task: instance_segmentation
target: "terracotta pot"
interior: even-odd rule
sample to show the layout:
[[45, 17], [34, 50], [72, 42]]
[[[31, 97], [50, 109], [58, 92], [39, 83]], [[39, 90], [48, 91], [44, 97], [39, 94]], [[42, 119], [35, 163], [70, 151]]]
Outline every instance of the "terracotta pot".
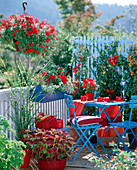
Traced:
[[40, 170], [64, 170], [66, 166], [66, 162], [67, 158], [64, 158], [60, 160], [58, 159], [55, 161], [50, 161], [38, 159], [38, 163], [39, 167]]
[[[135, 139], [130, 148], [131, 148], [135, 149], [137, 146], [137, 140]], [[130, 145], [134, 137], [133, 134], [128, 134], [129, 141]], [[134, 128], [132, 129], [135, 134], [137, 133], [137, 128]]]
[[20, 168], [25, 168], [29, 167], [30, 159], [31, 155], [30, 152], [31, 150], [30, 149], [28, 150], [25, 149], [25, 157], [22, 159], [24, 160], [23, 165], [22, 163]]
[[87, 98], [87, 101], [93, 100], [94, 96], [94, 93], [85, 93]]

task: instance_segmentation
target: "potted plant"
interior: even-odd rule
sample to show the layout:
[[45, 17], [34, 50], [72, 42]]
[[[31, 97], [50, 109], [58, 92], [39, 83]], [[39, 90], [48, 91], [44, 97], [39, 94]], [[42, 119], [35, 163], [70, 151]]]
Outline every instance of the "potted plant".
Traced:
[[22, 133], [24, 133], [24, 137], [21, 141], [26, 142], [27, 146], [32, 148], [32, 157], [38, 159], [39, 169], [42, 170], [54, 169], [55, 170], [64, 170], [64, 169], [66, 165], [66, 160], [67, 158], [71, 158], [71, 148], [72, 148], [74, 143], [72, 140], [72, 139], [66, 131], [57, 131], [54, 129], [49, 130], [39, 129], [36, 133], [32, 133], [32, 131], [26, 130]]
[[6, 118], [0, 115], [0, 169], [5, 170], [10, 170], [12, 168], [18, 170], [20, 170], [20, 167], [23, 162], [23, 158], [25, 154], [24, 149], [23, 151], [22, 147], [26, 147], [26, 146], [23, 142], [14, 140], [9, 140], [6, 136], [6, 132], [4, 131], [12, 131], [14, 133], [16, 132], [11, 128], [10, 123], [12, 123], [5, 119]]
[[85, 91], [86, 97], [87, 95], [87, 100], [90, 101], [88, 100], [93, 100], [94, 96], [94, 94], [96, 87], [95, 81], [93, 79], [87, 78], [88, 79], [83, 79], [83, 83], [82, 86]]
[[72, 81], [72, 79], [70, 75], [66, 75], [66, 74], [65, 70], [52, 64], [52, 62], [48, 63], [50, 64], [47, 64], [43, 72], [43, 69], [42, 69], [40, 74], [36, 75], [35, 75], [34, 79], [36, 80], [36, 87], [34, 87], [31, 91], [31, 98], [33, 98], [33, 101], [38, 102], [47, 102], [62, 99], [64, 98], [64, 93], [72, 93], [74, 90], [74, 85]]

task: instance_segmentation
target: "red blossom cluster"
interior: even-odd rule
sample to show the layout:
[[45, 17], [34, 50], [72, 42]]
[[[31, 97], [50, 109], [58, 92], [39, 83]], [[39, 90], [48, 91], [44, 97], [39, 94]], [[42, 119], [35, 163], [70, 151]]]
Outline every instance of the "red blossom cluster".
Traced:
[[112, 63], [112, 66], [116, 66], [116, 63], [119, 61], [117, 60], [118, 56], [116, 54], [112, 59], [110, 58], [106, 59], [108, 60], [111, 65]]
[[114, 89], [113, 89], [109, 91], [109, 89], [106, 89], [106, 93], [107, 91], [109, 98], [113, 92], [114, 94]]
[[88, 94], [88, 91], [90, 93], [95, 92], [96, 86], [95, 85], [95, 81], [93, 79], [89, 78], [85, 79], [83, 79], [83, 83], [82, 86]]
[[3, 41], [5, 43], [12, 44], [16, 49], [16, 46], [19, 46], [20, 50], [24, 51], [26, 53], [32, 53], [38, 55], [38, 54], [42, 54], [43, 57], [45, 52], [48, 48], [54, 45], [54, 41], [59, 39], [58, 38], [57, 36], [58, 34], [59, 33], [55, 32], [55, 27], [50, 25], [50, 24], [45, 22], [48, 20], [43, 21], [39, 21], [39, 20], [34, 18], [34, 16], [32, 16], [21, 14], [23, 15], [11, 15], [7, 20], [3, 20], [1, 21], [0, 32], [0, 37]]
[[72, 94], [71, 92], [71, 95], [75, 95], [77, 93], [78, 89], [79, 88], [77, 88], [80, 83], [77, 76], [76, 78], [75, 76], [75, 81], [73, 83], [75, 86], [75, 90]]

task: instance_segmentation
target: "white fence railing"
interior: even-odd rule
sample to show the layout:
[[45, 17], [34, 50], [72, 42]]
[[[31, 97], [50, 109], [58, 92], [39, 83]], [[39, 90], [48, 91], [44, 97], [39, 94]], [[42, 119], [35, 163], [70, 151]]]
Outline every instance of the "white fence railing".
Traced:
[[[46, 114], [57, 115], [56, 119], [63, 119], [63, 124], [65, 128], [67, 122], [67, 118], [66, 107], [65, 101], [63, 98], [62, 100], [58, 100], [50, 102], [44, 103], [37, 103], [37, 101], [34, 105], [34, 107], [32, 111], [32, 116], [36, 109], [38, 114], [39, 111], [40, 112], [44, 112], [44, 114]], [[10, 102], [9, 96], [10, 90], [11, 89], [4, 89], [0, 90], [0, 115], [4, 116], [8, 120], [12, 122], [10, 116], [12, 116], [12, 115], [14, 111], [14, 110], [11, 105]], [[14, 134], [13, 133], [8, 131], [9, 132], [6, 132], [7, 137], [11, 140], [15, 138]], [[12, 123], [11, 122], [11, 126], [14, 130], [15, 129], [15, 125]], [[34, 127], [35, 129], [35, 126]]]

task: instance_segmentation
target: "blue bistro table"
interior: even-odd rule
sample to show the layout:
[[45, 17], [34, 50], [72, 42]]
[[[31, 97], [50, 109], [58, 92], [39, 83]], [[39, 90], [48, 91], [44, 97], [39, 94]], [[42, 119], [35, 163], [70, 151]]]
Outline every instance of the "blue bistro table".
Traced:
[[[120, 114], [120, 112], [121, 114], [126, 105], [132, 104], [130, 103], [132, 102], [120, 101], [116, 101], [102, 102], [98, 102], [94, 100], [95, 101], [81, 101], [80, 99], [78, 100], [73, 100], [79, 102], [84, 103], [84, 107], [85, 106], [95, 107], [98, 108], [96, 114], [94, 114], [100, 116], [102, 112], [103, 113], [104, 113], [108, 121], [108, 123], [112, 123], [115, 122], [115, 121]], [[106, 108], [109, 108], [110, 106], [114, 106], [116, 105], [121, 106], [120, 109], [120, 110], [114, 118], [115, 119], [111, 120]], [[108, 131], [111, 126], [109, 124], [105, 132], [106, 133]], [[99, 138], [101, 139], [104, 137]]]
[[[84, 106], [89, 106], [98, 108], [96, 114], [96, 115], [100, 116], [102, 112], [103, 113], [104, 113], [107, 119], [108, 119], [108, 123], [111, 123], [115, 121], [121, 112], [122, 112], [126, 105], [132, 104], [130, 103], [132, 102], [120, 101], [116, 101], [102, 102], [92, 101], [88, 101], [74, 100], [78, 102], [84, 103]], [[120, 110], [116, 116], [113, 120], [112, 122], [110, 118], [110, 117], [106, 109], [107, 108], [111, 106], [116, 106], [114, 105], [122, 106]]]

